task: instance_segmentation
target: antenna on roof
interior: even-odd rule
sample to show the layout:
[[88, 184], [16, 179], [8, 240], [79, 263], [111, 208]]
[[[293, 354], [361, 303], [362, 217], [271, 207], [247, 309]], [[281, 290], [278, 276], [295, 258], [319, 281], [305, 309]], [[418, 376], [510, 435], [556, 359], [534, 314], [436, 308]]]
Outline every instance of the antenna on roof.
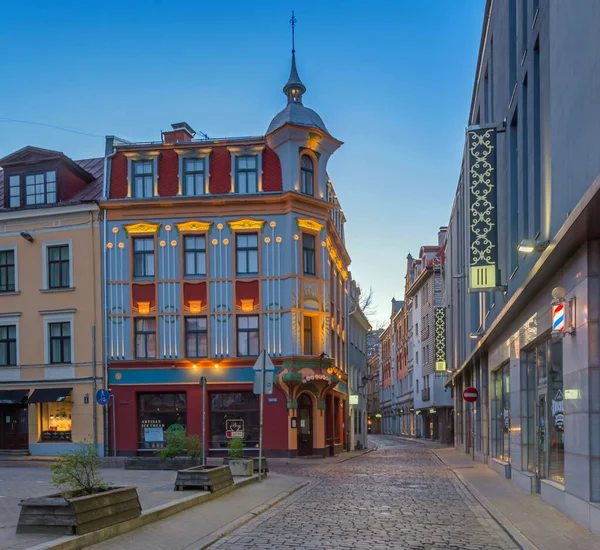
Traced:
[[292, 11], [292, 16], [290, 20], [291, 27], [292, 33], [292, 53], [295, 53], [295, 25], [297, 21], [294, 15], [294, 11]]
[[209, 136], [205, 133], [201, 131], [196, 132], [201, 135], [204, 140], [210, 140]]

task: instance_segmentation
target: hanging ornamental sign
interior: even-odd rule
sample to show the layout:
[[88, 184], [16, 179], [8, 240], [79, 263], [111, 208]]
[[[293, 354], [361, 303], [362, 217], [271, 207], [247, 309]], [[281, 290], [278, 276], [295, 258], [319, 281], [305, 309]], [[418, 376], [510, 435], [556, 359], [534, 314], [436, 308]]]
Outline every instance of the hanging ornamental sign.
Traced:
[[490, 127], [484, 128], [477, 126], [468, 128], [467, 135], [468, 162], [469, 206], [469, 264], [470, 268], [469, 277], [469, 290], [475, 292], [487, 291], [498, 287], [498, 253], [497, 220], [496, 159], [496, 127]]
[[435, 371], [446, 371], [446, 311], [445, 307], [435, 307], [435, 334], [434, 338], [435, 360]]

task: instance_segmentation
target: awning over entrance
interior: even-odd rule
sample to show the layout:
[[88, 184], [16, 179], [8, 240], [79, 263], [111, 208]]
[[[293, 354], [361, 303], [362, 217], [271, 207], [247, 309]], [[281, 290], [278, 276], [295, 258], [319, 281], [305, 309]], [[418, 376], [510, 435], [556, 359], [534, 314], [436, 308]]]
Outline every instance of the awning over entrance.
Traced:
[[71, 394], [73, 388], [46, 388], [44, 389], [38, 389], [34, 390], [28, 401], [29, 404], [36, 403], [61, 402], [65, 400], [65, 398]]
[[23, 403], [30, 389], [21, 389], [19, 390], [0, 390], [0, 404], [18, 404]]

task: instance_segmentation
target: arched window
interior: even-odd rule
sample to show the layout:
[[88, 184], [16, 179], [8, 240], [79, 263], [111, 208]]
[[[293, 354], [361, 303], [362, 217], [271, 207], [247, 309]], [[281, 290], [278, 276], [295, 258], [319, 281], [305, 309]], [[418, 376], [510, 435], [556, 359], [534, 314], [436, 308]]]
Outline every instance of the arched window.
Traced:
[[314, 167], [312, 159], [307, 155], [303, 155], [301, 159], [301, 192], [307, 195], [314, 196]]

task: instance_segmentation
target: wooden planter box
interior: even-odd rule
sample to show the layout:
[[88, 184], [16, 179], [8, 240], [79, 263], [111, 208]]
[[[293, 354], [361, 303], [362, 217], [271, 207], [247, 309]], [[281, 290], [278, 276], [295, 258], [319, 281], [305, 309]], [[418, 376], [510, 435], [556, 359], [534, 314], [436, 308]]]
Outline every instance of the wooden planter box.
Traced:
[[247, 477], [252, 476], [254, 468], [252, 459], [239, 458], [237, 459], [231, 458], [229, 461], [229, 467], [231, 470], [233, 476]]
[[233, 485], [233, 475], [228, 465], [215, 467], [207, 466], [198, 466], [178, 471], [175, 483], [175, 490], [183, 491], [185, 489], [200, 489], [214, 492], [227, 487]]
[[18, 534], [29, 533], [81, 535], [138, 517], [142, 513], [136, 487], [131, 487], [113, 489], [95, 494], [66, 499], [59, 494], [27, 499], [20, 502], [21, 510], [16, 531]]
[[[253, 471], [254, 473], [258, 473], [259, 469], [259, 459], [256, 457], [242, 457], [244, 458], [253, 459], [254, 463]], [[267, 459], [263, 457], [262, 460], [262, 469], [263, 473], [269, 472], [268, 468], [268, 464]], [[223, 465], [228, 464], [231, 459], [230, 457], [224, 457], [223, 460]]]
[[159, 457], [149, 456], [147, 457], [130, 457], [125, 460], [125, 470], [178, 470], [187, 469], [201, 464], [201, 458], [179, 457], [164, 459]]

